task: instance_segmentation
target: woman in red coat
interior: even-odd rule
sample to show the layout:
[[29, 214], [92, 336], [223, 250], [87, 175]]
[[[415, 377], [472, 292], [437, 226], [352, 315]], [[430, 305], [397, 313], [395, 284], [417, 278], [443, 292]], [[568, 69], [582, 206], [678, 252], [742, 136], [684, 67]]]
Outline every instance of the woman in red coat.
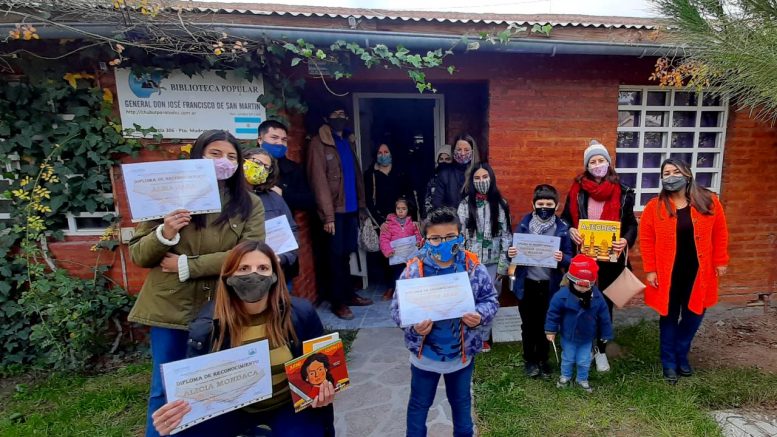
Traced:
[[662, 189], [658, 197], [650, 200], [643, 211], [639, 231], [640, 247], [648, 284], [645, 293], [645, 303], [660, 313], [660, 351], [664, 377], [671, 384], [677, 383], [678, 376], [692, 376], [692, 369], [688, 360], [688, 354], [693, 338], [701, 323], [706, 309], [716, 304], [718, 300], [718, 278], [726, 272], [729, 259], [727, 250], [728, 234], [725, 216], [721, 203], [711, 191], [697, 185], [687, 164], [677, 159], [667, 159], [661, 165]]

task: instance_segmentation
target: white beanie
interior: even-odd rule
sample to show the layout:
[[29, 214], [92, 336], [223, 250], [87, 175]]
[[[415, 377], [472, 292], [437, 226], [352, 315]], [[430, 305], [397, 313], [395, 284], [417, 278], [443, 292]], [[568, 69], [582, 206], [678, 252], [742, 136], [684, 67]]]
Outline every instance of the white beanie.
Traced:
[[588, 163], [592, 157], [599, 155], [603, 156], [607, 160], [610, 165], [612, 165], [611, 158], [608, 151], [605, 146], [598, 142], [597, 140], [593, 139], [590, 143], [589, 147], [585, 150], [584, 155], [584, 170], [588, 170]]

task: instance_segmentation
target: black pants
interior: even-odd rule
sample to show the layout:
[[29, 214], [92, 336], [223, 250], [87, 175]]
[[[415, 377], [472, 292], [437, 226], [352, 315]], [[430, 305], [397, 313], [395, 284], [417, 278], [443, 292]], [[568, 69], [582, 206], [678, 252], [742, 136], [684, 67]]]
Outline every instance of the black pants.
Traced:
[[335, 213], [335, 235], [326, 234], [325, 238], [326, 248], [326, 260], [318, 261], [328, 263], [329, 271], [323, 282], [324, 294], [329, 300], [333, 308], [348, 303], [354, 295], [353, 285], [351, 279], [349, 260], [351, 254], [357, 250], [358, 224], [358, 213]]
[[522, 322], [522, 328], [523, 355], [525, 363], [538, 363], [548, 361], [549, 343], [545, 336], [544, 326], [546, 316], [550, 302], [549, 281], [537, 281], [526, 278], [524, 288], [524, 298], [520, 301], [519, 310]]

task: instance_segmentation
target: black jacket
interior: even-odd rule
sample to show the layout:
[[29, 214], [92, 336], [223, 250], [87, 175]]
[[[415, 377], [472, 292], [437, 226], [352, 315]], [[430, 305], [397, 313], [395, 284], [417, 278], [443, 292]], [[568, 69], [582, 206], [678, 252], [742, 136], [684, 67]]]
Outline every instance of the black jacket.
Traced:
[[[621, 192], [620, 207], [621, 215], [620, 219], [621, 227], [621, 237], [626, 239], [629, 248], [633, 247], [636, 241], [638, 233], [638, 224], [633, 211], [635, 203], [635, 191], [631, 188], [621, 183]], [[581, 189], [578, 194], [577, 205], [578, 203], [578, 215], [579, 219], [588, 219], [588, 201], [589, 195], [586, 191]], [[569, 194], [566, 200], [564, 209], [561, 216], [571, 227], [575, 227], [570, 210]]]
[[301, 165], [284, 157], [277, 160], [278, 161], [280, 176], [278, 183], [283, 192], [283, 197], [289, 207], [292, 211], [299, 210], [315, 210], [316, 206], [315, 199], [312, 191], [309, 186], [305, 171]]
[[373, 164], [364, 174], [365, 195], [367, 207], [375, 220], [377, 220], [379, 225], [384, 223], [389, 214], [395, 213], [395, 202], [401, 196], [405, 196], [412, 205], [416, 202], [409, 196], [409, 186], [406, 175], [394, 165], [390, 173], [387, 175], [380, 171], [375, 169]]
[[439, 170], [434, 179], [434, 191], [432, 195], [432, 204], [433, 208], [438, 208], [444, 206], [452, 207], [453, 209], [457, 209], [460, 203], [463, 198], [462, 191], [465, 181], [465, 176], [468, 165], [453, 163]]

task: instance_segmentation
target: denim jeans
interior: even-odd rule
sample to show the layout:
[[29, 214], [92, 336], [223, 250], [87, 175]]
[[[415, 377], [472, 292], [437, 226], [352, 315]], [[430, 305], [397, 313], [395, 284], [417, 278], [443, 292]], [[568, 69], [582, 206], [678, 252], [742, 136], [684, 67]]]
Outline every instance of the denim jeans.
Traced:
[[703, 320], [704, 314], [700, 315], [696, 314], [688, 309], [687, 304], [682, 304], [682, 302], [672, 302], [671, 299], [667, 316], [661, 316], [659, 320], [660, 340], [660, 354], [663, 368], [676, 370], [677, 366], [686, 366], [689, 364], [688, 357], [692, 341]]
[[151, 383], [147, 414], [146, 437], [158, 437], [159, 435], [153, 425], [152, 414], [166, 403], [166, 397], [161, 372], [161, 365], [170, 362], [186, 358], [187, 343], [189, 331], [159, 327], [150, 327], [150, 336], [152, 363], [152, 372]]
[[591, 361], [591, 357], [593, 338], [590, 342], [577, 343], [568, 341], [561, 337], [561, 344], [562, 350], [561, 361], [561, 376], [569, 380], [572, 379], [574, 367], [577, 366], [577, 375], [576, 380], [579, 382], [588, 381], [589, 372]]
[[[408, 405], [407, 418], [407, 437], [423, 437], [427, 435], [426, 422], [429, 410], [434, 400], [441, 373], [425, 371], [411, 365], [411, 391]], [[453, 437], [471, 437], [474, 433], [471, 412], [471, 385], [474, 366], [474, 357], [468, 366], [455, 372], [442, 375], [445, 381], [446, 394], [451, 407], [453, 423]]]

